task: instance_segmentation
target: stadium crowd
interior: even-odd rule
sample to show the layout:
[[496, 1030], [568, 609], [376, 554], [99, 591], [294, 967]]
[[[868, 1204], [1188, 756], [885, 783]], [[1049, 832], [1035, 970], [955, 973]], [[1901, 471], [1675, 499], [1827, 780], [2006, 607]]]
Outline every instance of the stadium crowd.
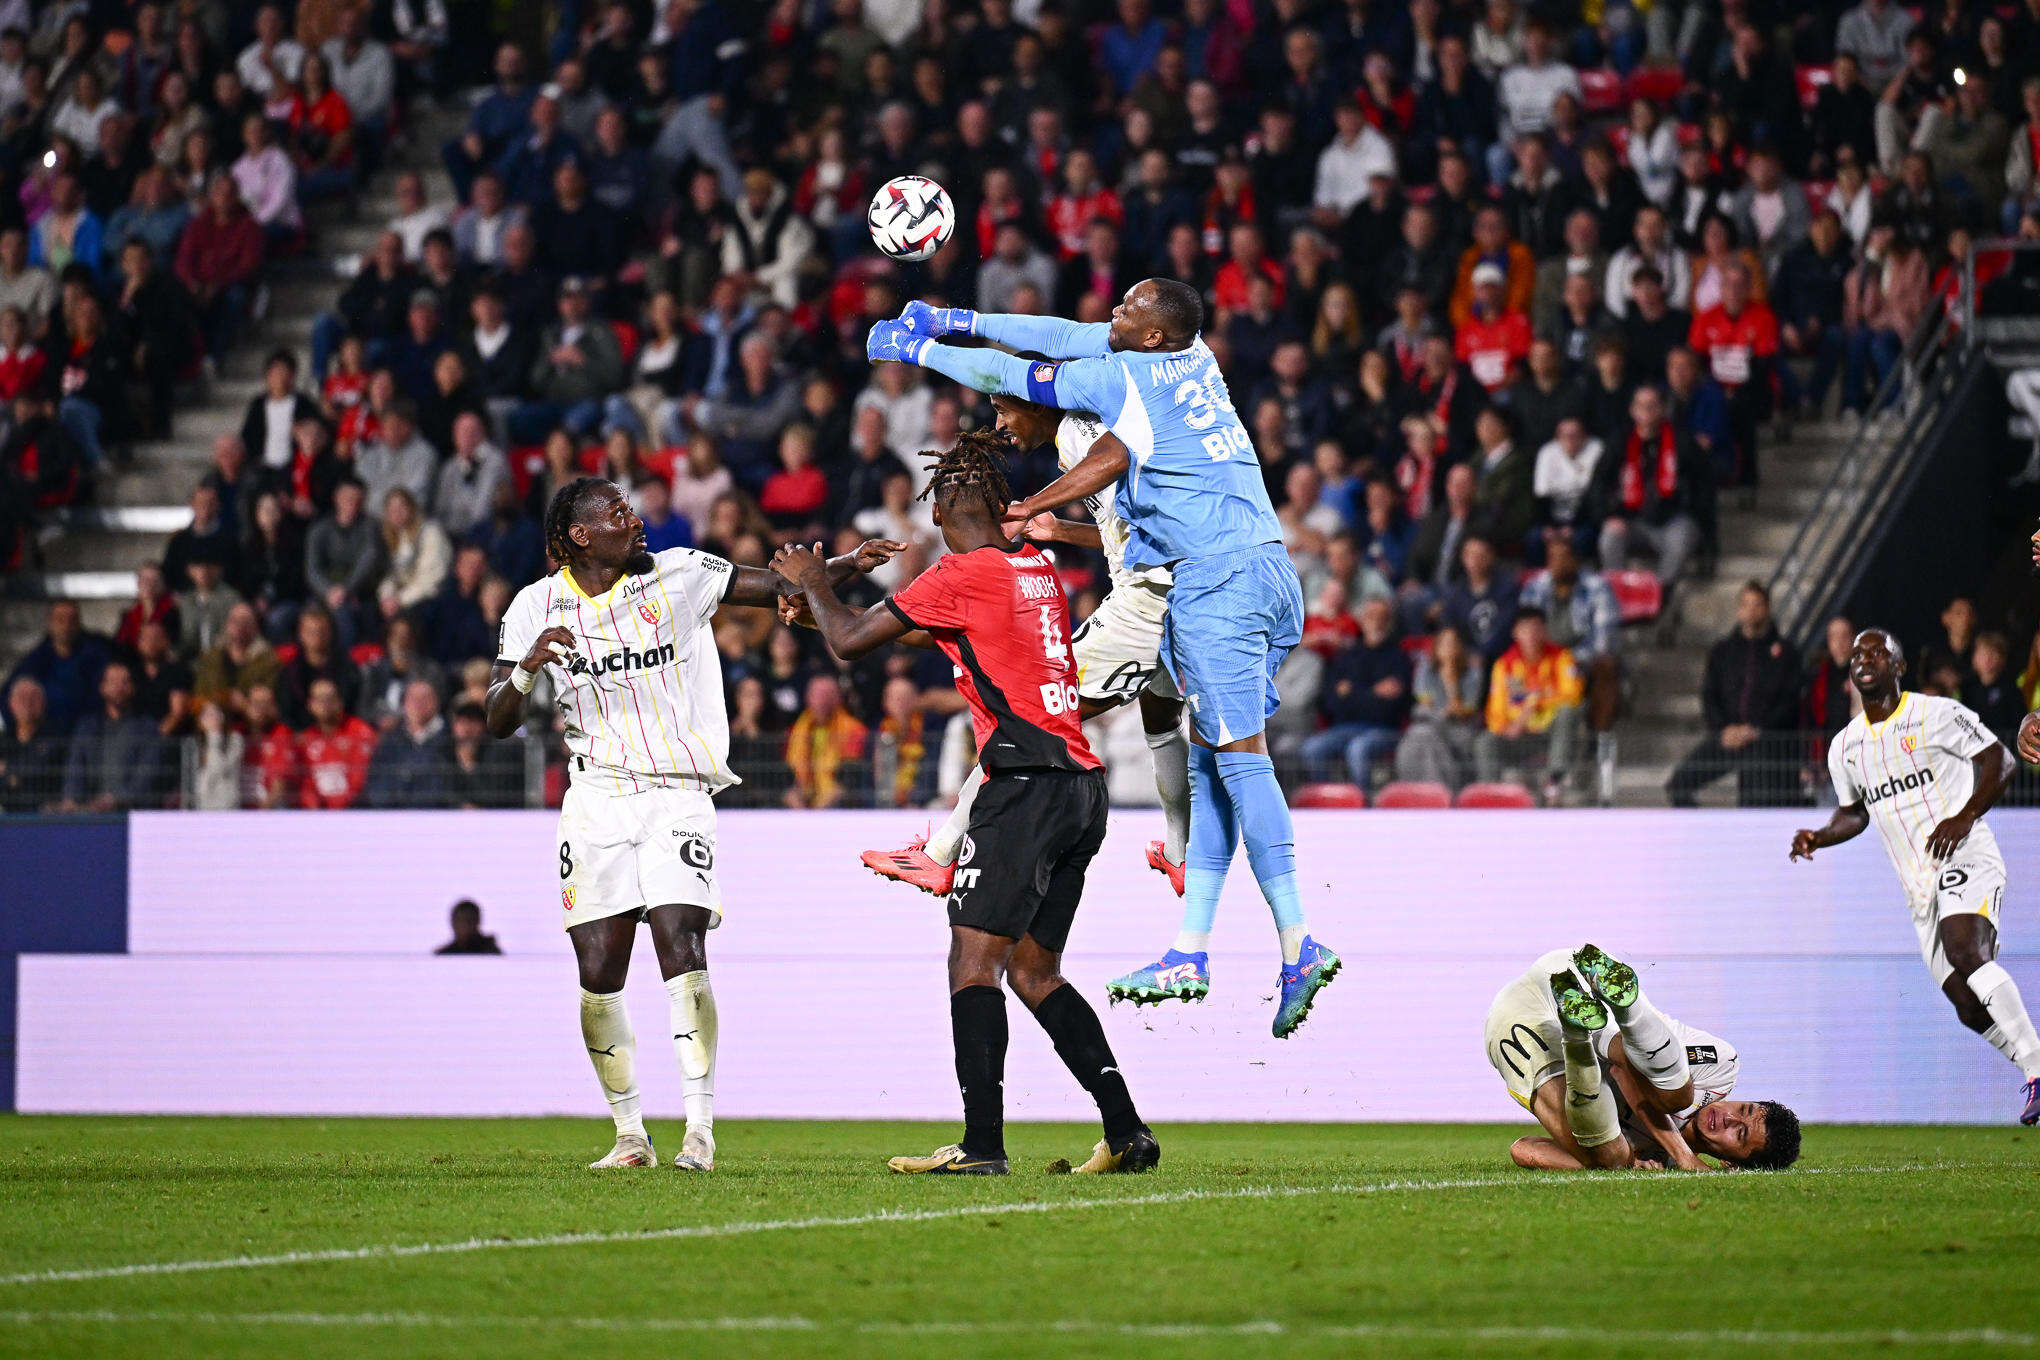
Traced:
[[[452, 191], [409, 171], [394, 182], [399, 209], [299, 355], [276, 351], [238, 434], [221, 436], [181, 529], [111, 639], [85, 633], [67, 603], [7, 689], [7, 806], [421, 806], [522, 801], [542, 781], [479, 730], [496, 625], [515, 590], [547, 570], [538, 520], [553, 488], [598, 469], [631, 488], [653, 549], [690, 544], [757, 566], [777, 542], [895, 537], [912, 545], [869, 588], [901, 585], [938, 552], [917, 455], [991, 419], [984, 399], [901, 365], [867, 366], [864, 332], [910, 298], [1101, 320], [1132, 281], [1165, 273], [1206, 291], [1208, 338], [1248, 419], [1311, 610], [1271, 735], [1291, 778], [1334, 783], [1524, 781], [1555, 802], [1611, 768], [1629, 629], [1715, 554], [1719, 493], [1758, 494], [1758, 431], [1828, 404], [1863, 412], [1957, 272], [1968, 241], [2040, 207], [2040, 6], [1819, 0], [1775, 11], [1730, 0], [1529, 4], [1460, 0], [579, 0], [547, 35], [505, 31], [498, 9], [446, 0], [310, 0], [243, 13], [217, 0], [52, 4], [0, 2], [0, 388], [12, 408], [0, 457], [0, 559], [25, 560], [39, 518], [83, 498], [125, 441], [169, 432], [176, 384], [235, 340], [273, 256], [302, 247], [307, 202], [346, 195], [434, 101], [459, 99], [465, 122], [436, 152]], [[967, 764], [967, 727], [944, 667], [913, 654], [837, 669], [810, 637], [734, 609], [717, 619], [743, 801], [923, 803]], [[924, 265], [898, 266], [871, 250], [861, 214], [875, 186], [902, 172], [935, 177], [956, 200], [956, 239]], [[1064, 554], [1077, 616], [1106, 588], [1101, 562]], [[1016, 485], [1037, 486], [1054, 470], [1041, 450], [1017, 456]]]

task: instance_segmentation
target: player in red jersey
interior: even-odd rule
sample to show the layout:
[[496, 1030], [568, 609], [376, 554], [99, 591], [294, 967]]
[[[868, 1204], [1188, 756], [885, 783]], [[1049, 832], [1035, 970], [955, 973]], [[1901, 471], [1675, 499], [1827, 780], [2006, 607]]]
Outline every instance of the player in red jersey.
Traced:
[[975, 431], [936, 461], [927, 491], [950, 552], [898, 594], [860, 613], [837, 599], [818, 551], [787, 546], [773, 558], [773, 569], [802, 589], [814, 624], [836, 656], [850, 661], [894, 640], [941, 649], [956, 667], [956, 684], [970, 706], [986, 781], [974, 806], [948, 903], [951, 926], [949, 978], [956, 1067], [967, 1126], [962, 1140], [924, 1157], [895, 1157], [890, 1168], [901, 1173], [1004, 1174], [1008, 1166], [1003, 1140], [1003, 1076], [1007, 1029], [1002, 977], [1047, 1032], [1059, 1056], [1099, 1105], [1105, 1134], [1081, 1172], [1137, 1172], [1154, 1167], [1161, 1154], [1151, 1131], [1141, 1121], [1094, 1009], [1060, 974], [1060, 957], [1081, 898], [1087, 866], [1105, 838], [1107, 783], [1079, 723], [1078, 678], [1070, 647], [1067, 604], [1052, 562], [1031, 543], [1010, 539], [999, 527], [1010, 497], [997, 435]]

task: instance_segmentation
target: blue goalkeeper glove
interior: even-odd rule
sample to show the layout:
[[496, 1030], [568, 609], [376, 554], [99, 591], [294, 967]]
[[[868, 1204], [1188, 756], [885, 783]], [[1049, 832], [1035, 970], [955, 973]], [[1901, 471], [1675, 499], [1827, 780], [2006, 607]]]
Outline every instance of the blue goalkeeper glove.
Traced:
[[936, 339], [951, 334], [973, 335], [977, 315], [973, 310], [958, 308], [937, 308], [920, 301], [910, 301], [898, 319], [911, 333]]
[[873, 324], [867, 340], [867, 359], [873, 363], [891, 361], [919, 365], [923, 353], [936, 342], [923, 336], [917, 336], [903, 320], [881, 320]]

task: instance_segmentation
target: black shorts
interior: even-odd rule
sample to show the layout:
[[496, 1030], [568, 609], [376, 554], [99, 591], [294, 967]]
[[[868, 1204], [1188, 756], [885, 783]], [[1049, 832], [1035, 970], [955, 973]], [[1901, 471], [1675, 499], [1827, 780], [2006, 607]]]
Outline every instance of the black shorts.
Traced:
[[948, 903], [950, 922], [1014, 940], [1029, 936], [1050, 953], [1062, 952], [1081, 898], [1088, 865], [1102, 844], [1106, 832], [1108, 801], [1104, 772], [1041, 769], [988, 775], [974, 803]]

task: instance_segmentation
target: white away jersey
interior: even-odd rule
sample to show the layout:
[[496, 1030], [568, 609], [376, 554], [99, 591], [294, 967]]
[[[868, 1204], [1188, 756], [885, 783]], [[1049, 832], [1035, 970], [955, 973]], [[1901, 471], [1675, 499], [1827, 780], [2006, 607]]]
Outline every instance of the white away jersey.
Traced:
[[[1975, 713], [1955, 700], [1905, 691], [1896, 710], [1882, 723], [1872, 724], [1859, 712], [1833, 740], [1828, 757], [1830, 774], [1841, 806], [1863, 803], [1911, 900], [1917, 902], [1933, 897], [1938, 868], [1924, 848], [1933, 828], [1966, 804], [1974, 789], [1973, 757], [1997, 742]], [[1992, 832], [1980, 819], [1957, 855], [2001, 859]]]
[[[1739, 1074], [1739, 1060], [1736, 1050], [1727, 1041], [1666, 1014], [1665, 1019], [1674, 1036], [1674, 1042], [1684, 1045], [1693, 1087], [1693, 1101], [1677, 1115], [1682, 1119], [1706, 1105], [1725, 1098], [1732, 1092]], [[1610, 1046], [1620, 1030], [1612, 1023], [1592, 1033], [1592, 1042], [1604, 1068], [1608, 1065]], [[1637, 1055], [1628, 1055], [1633, 1069], [1637, 1063]]]
[[614, 794], [664, 786], [694, 787], [713, 792], [740, 781], [728, 768], [728, 731], [719, 660], [709, 623], [734, 578], [732, 564], [721, 558], [685, 547], [656, 553], [653, 573], [624, 577], [600, 598], [584, 595], [566, 568], [521, 590], [501, 621], [498, 660], [516, 666], [546, 627], [563, 626], [576, 635], [575, 651], [547, 668], [564, 722], [572, 783]]
[[[1168, 566], [1156, 566], [1129, 572], [1123, 562], [1131, 531], [1116, 505], [1120, 482], [1084, 499], [1084, 504], [1099, 530], [1113, 585], [1140, 583], [1167, 587], [1172, 580]], [[1107, 431], [1107, 426], [1087, 413], [1069, 413], [1064, 415], [1056, 431], [1055, 440], [1059, 470], [1066, 472], [1080, 462]]]

